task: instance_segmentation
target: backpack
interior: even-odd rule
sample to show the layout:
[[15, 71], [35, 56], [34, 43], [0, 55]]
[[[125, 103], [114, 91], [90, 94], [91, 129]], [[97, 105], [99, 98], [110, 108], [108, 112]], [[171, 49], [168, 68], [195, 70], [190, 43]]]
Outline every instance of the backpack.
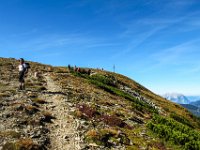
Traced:
[[28, 72], [28, 69], [30, 69], [30, 64], [28, 63], [24, 63], [23, 68], [25, 74], [29, 73]]
[[30, 69], [30, 64], [28, 63], [23, 63], [25, 64], [25, 68]]

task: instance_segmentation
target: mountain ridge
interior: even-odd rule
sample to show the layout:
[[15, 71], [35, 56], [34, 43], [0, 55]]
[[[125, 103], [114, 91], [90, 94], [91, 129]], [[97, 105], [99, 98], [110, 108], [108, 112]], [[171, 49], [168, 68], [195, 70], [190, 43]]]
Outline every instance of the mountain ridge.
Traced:
[[161, 96], [163, 96], [163, 97], [173, 102], [180, 104], [189, 104], [190, 102], [188, 98], [182, 94], [178, 93], [167, 93]]
[[195, 106], [200, 107], [200, 100], [196, 100], [198, 101], [191, 102], [190, 104]]
[[[187, 129], [181, 132], [189, 131], [200, 138], [197, 132], [200, 128], [200, 121], [184, 108], [157, 95], [133, 80], [120, 74], [91, 68], [91, 73], [88, 75], [88, 69], [82, 68], [78, 71], [74, 71], [75, 67], [55, 67], [34, 62], [30, 62], [31, 68], [26, 80], [26, 91], [20, 91], [16, 90], [18, 86], [17, 78], [18, 74], [17, 69], [18, 61], [14, 59], [10, 59], [0, 58], [0, 106], [1, 111], [0, 130], [0, 149], [6, 150], [7, 149], [15, 150], [22, 149], [50, 149], [48, 150], [59, 149], [63, 150], [70, 149], [128, 149], [173, 149], [194, 148], [193, 144], [198, 148], [198, 142], [190, 141], [186, 136], [184, 144], [176, 135], [167, 134], [172, 132], [166, 131], [166, 134], [161, 137], [158, 131], [174, 130], [172, 124], [181, 130], [182, 128]], [[177, 143], [171, 144], [166, 137], [170, 137], [170, 139], [177, 138]], [[162, 128], [164, 119], [167, 123], [166, 128]], [[34, 76], [37, 71], [38, 77]], [[162, 143], [164, 139], [167, 143]]]
[[198, 101], [199, 96], [187, 96], [189, 97], [182, 95], [184, 94], [174, 93], [167, 93], [163, 95], [163, 97], [171, 101], [181, 105], [182, 106], [190, 111], [190, 112], [199, 117], [200, 115], [199, 108], [197, 107], [200, 107], [200, 101]]
[[190, 96], [185, 96], [191, 101], [189, 102], [194, 102], [200, 100], [200, 96], [194, 96], [188, 95]]

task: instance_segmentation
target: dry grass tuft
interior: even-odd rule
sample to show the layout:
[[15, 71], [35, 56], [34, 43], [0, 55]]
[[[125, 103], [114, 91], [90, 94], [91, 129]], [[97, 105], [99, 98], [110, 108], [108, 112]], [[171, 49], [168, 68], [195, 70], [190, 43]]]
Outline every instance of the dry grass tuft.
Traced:
[[26, 113], [30, 115], [37, 113], [39, 110], [37, 107], [31, 105], [28, 105], [24, 106]]
[[32, 139], [28, 139], [28, 138], [26, 139], [21, 139], [18, 141], [14, 143], [8, 142], [3, 146], [2, 150], [40, 150], [40, 147], [35, 143], [34, 143]]
[[100, 135], [99, 134], [96, 130], [92, 129], [93, 130], [89, 130], [85, 135], [87, 136], [85, 137], [96, 138]]
[[47, 103], [45, 100], [37, 98], [35, 98], [31, 100], [34, 101], [34, 102], [39, 104], [43, 104]]
[[13, 131], [1, 131], [0, 133], [0, 137], [6, 137], [19, 138], [21, 137], [21, 134], [19, 132]]
[[42, 119], [41, 117], [41, 122], [43, 122], [52, 123], [52, 119], [57, 119], [49, 112], [46, 111], [42, 113], [43, 115]]

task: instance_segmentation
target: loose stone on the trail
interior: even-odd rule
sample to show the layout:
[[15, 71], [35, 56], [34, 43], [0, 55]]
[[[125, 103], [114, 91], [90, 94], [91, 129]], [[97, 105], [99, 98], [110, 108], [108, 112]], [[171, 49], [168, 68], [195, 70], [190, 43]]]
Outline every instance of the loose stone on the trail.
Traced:
[[69, 136], [65, 136], [64, 139], [66, 139], [68, 142], [70, 137]]

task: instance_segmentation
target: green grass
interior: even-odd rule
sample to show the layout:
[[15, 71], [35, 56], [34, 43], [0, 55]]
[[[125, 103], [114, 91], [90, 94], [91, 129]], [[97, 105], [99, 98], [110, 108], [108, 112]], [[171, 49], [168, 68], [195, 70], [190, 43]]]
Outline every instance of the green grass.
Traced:
[[132, 106], [135, 108], [140, 111], [145, 111], [153, 113], [158, 113], [158, 111], [157, 110], [146, 103], [135, 98], [129, 94], [125, 92], [124, 92], [117, 88], [112, 86], [107, 85], [101, 82], [91, 79], [90, 78], [89, 82], [108, 92], [115, 95], [119, 96], [131, 101], [132, 103], [133, 101]]
[[84, 78], [88, 80], [89, 82], [90, 83], [97, 86], [105, 91], [110, 93], [124, 98], [132, 102], [133, 102], [132, 105], [134, 108], [140, 111], [155, 113], [158, 113], [158, 110], [146, 103], [137, 99], [129, 94], [125, 92], [120, 90], [118, 87], [118, 82], [115, 78], [114, 76], [109, 75], [105, 75], [97, 74], [90, 76], [89, 75], [75, 72], [72, 72], [72, 74], [78, 77]]
[[93, 130], [93, 129], [88, 131], [86, 134], [86, 138], [85, 136], [87, 142], [90, 143], [95, 143], [99, 145], [102, 145], [106, 147], [110, 148], [114, 145], [112, 144], [118, 145], [122, 145], [122, 144], [126, 145], [130, 145], [130, 140], [125, 133], [121, 134], [123, 133], [120, 134], [119, 130], [118, 130], [114, 128], [101, 128], [103, 129]]
[[200, 148], [200, 133], [195, 130], [187, 125], [186, 125], [175, 120], [171, 118], [168, 118], [157, 115], [155, 115], [152, 120], [147, 125], [148, 128], [152, 131], [157, 134], [159, 138], [161, 138], [165, 139], [165, 140], [173, 143], [176, 145], [181, 145], [183, 149], [188, 150], [199, 150]]
[[185, 118], [185, 117], [177, 115], [174, 111], [174, 113], [172, 113], [171, 112], [170, 117], [179, 122], [192, 128], [194, 128], [194, 126], [189, 122], [190, 121]]

